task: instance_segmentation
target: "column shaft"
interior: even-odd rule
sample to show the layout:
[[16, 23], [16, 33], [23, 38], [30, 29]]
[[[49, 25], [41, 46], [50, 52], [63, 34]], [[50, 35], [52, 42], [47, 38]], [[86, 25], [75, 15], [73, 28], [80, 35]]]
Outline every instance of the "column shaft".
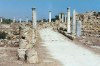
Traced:
[[66, 21], [66, 13], [65, 15], [65, 23]]
[[0, 18], [0, 22], [3, 22], [3, 20], [4, 19]]
[[13, 23], [17, 22], [16, 21], [15, 17], [14, 16]]
[[51, 22], [51, 11], [49, 11], [49, 22]]
[[21, 22], [21, 17], [19, 20], [20, 24]]
[[36, 19], [36, 8], [32, 8], [32, 24], [33, 28], [36, 28], [37, 21], [36, 23], [37, 20]]
[[76, 35], [76, 13], [74, 9], [73, 14], [73, 35]]
[[67, 8], [67, 33], [71, 33], [71, 27], [70, 16], [70, 8]]
[[59, 20], [61, 23], [61, 12], [59, 15]]
[[64, 14], [62, 12], [62, 22], [64, 22]]

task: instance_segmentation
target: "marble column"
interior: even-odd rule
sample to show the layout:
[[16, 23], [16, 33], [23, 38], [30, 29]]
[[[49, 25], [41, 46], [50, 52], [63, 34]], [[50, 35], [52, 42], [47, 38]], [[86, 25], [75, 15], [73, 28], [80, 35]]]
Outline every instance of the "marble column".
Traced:
[[64, 13], [62, 13], [62, 22], [64, 22]]
[[26, 18], [26, 23], [28, 23], [28, 18]]
[[76, 23], [76, 34], [79, 38], [82, 34], [82, 28], [81, 30], [82, 26], [82, 22], [79, 20], [77, 20]]
[[49, 11], [49, 22], [51, 22], [51, 11]]
[[61, 12], [59, 15], [59, 20], [61, 23]]
[[73, 14], [73, 22], [72, 29], [73, 27], [72, 31], [73, 35], [76, 35], [76, 11], [74, 9]]
[[67, 8], [67, 33], [71, 33], [71, 27], [70, 16], [70, 8]]
[[32, 29], [33, 27], [32, 34], [32, 41], [33, 45], [35, 45], [36, 39], [36, 29], [37, 25], [36, 27], [37, 23], [36, 20], [37, 22], [36, 17], [36, 8], [32, 8]]
[[4, 22], [3, 21], [2, 16], [0, 19], [0, 23]]
[[21, 23], [22, 22], [20, 17], [19, 22]]
[[36, 20], [37, 22], [36, 15], [36, 8], [32, 8], [32, 24], [33, 28], [36, 28], [37, 23]]
[[66, 13], [65, 15], [65, 23], [66, 21]]
[[17, 22], [16, 21], [15, 17], [14, 16], [13, 23]]

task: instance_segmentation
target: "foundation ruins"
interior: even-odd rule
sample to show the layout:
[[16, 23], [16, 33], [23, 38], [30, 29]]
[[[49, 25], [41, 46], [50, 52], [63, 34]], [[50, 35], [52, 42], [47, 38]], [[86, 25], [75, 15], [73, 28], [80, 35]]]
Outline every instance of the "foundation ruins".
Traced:
[[[34, 46], [36, 45], [36, 41], [38, 41], [37, 38], [37, 34], [38, 30], [40, 30], [46, 28], [52, 28], [56, 31], [57, 31], [66, 36], [72, 40], [77, 40], [81, 42], [86, 45], [86, 44], [90, 46], [94, 46], [95, 45], [100, 46], [100, 12], [89, 12], [81, 14], [82, 13], [77, 13], [77, 11], [75, 10], [73, 10], [73, 16], [71, 16], [71, 13], [70, 8], [67, 8], [66, 12], [68, 13], [60, 13], [58, 17], [58, 21], [56, 18], [55, 22], [52, 22], [52, 13], [53, 12], [49, 11], [49, 15], [47, 16], [49, 16], [47, 22], [43, 22], [43, 21], [39, 23], [37, 21], [37, 13], [36, 8], [32, 8], [32, 21], [30, 21], [29, 22], [28, 17], [25, 22], [22, 22], [21, 18], [19, 19], [19, 23], [16, 23], [16, 20], [14, 16], [14, 19], [13, 19], [11, 24], [2, 24], [3, 20], [4, 19], [0, 18], [0, 47], [8, 48], [8, 47], [12, 48], [12, 47], [16, 49], [14, 50], [17, 55], [18, 60], [25, 62], [26, 60], [29, 63], [38, 63], [39, 61], [39, 59], [37, 51], [36, 51]], [[1, 59], [0, 61], [2, 61]]]

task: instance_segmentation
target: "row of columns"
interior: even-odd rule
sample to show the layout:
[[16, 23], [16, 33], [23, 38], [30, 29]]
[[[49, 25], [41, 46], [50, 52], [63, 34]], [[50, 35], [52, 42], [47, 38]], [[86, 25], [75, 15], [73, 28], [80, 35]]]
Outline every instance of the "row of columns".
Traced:
[[[15, 17], [14, 16], [13, 23], [17, 22], [16, 21]], [[23, 22], [22, 21], [21, 17], [20, 19], [19, 17], [19, 23]], [[28, 22], [28, 18], [26, 18], [26, 22]]]
[[[67, 33], [71, 34], [69, 33], [71, 33], [71, 30], [73, 35], [78, 35], [76, 34], [81, 35], [81, 21], [77, 20], [76, 19], [76, 12], [77, 11], [73, 10], [73, 14], [72, 27], [72, 31], [71, 28], [71, 19], [70, 12], [70, 8], [67, 8], [67, 15], [64, 16], [64, 13], [59, 14], [59, 18], [60, 22], [65, 22], [63, 21], [67, 22]], [[35, 21], [37, 21], [36, 18], [36, 8], [32, 8], [32, 18], [33, 28], [36, 27], [37, 22]], [[53, 12], [49, 11], [49, 22], [51, 22], [51, 17], [52, 13]], [[65, 19], [65, 20], [64, 21], [64, 19]]]
[[[67, 22], [67, 33], [70, 34], [72, 33], [73, 35], [78, 35], [78, 36], [81, 35], [81, 25], [82, 25], [81, 21], [76, 19], [76, 11], [75, 10], [73, 10], [73, 19], [72, 19], [72, 25], [71, 24], [70, 8], [67, 8], [67, 14], [65, 14], [65, 16], [64, 16], [64, 13], [61, 13], [59, 14], [59, 20], [60, 22], [64, 22], [64, 21]], [[64, 17], [66, 17], [64, 18]], [[64, 20], [65, 19], [65, 20]], [[71, 27], [72, 27], [72, 28]]]
[[[76, 35], [77, 31], [76, 33], [77, 29], [76, 30], [77, 27], [77, 23], [81, 23], [78, 21], [76, 21], [76, 12], [77, 11], [73, 10], [73, 15], [72, 26], [72, 30], [71, 29], [71, 21], [70, 16], [71, 18], [70, 13], [70, 8], [67, 8], [67, 14], [64, 15], [64, 13], [60, 13], [59, 16], [60, 23], [61, 22], [67, 22], [67, 33], [71, 34], [69, 33], [71, 33], [71, 30], [73, 35]], [[36, 23], [37, 20], [36, 15], [36, 8], [32, 8], [32, 24], [33, 28], [36, 28], [37, 21]], [[51, 19], [52, 13], [53, 12], [49, 11], [49, 22], [51, 22]], [[15, 22], [16, 21], [14, 16], [13, 22]], [[21, 23], [22, 22], [20, 17], [19, 22]], [[28, 18], [26, 21], [28, 22]], [[64, 21], [64, 19], [65, 19], [65, 20]], [[2, 23], [2, 20], [1, 21]]]

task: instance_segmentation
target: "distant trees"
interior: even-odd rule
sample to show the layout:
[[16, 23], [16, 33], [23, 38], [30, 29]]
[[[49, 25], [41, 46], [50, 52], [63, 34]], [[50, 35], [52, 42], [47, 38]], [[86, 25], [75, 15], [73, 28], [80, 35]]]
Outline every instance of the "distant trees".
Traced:
[[59, 16], [57, 14], [55, 17], [55, 20], [59, 20]]
[[3, 18], [3, 22], [1, 23], [6, 24], [11, 24], [9, 23], [13, 22], [13, 20], [5, 18]]
[[59, 16], [57, 14], [53, 19], [52, 17], [52, 21], [55, 22], [57, 20], [59, 20]]
[[[54, 22], [57, 20], [59, 20], [59, 16], [57, 14], [55, 17], [50, 20]], [[45, 22], [48, 22], [49, 20], [50, 19], [45, 19], [45, 18], [41, 20], [37, 20], [37, 22], [43, 22], [41, 21]]]
[[43, 19], [43, 22], [47, 22], [47, 20], [45, 19]]

